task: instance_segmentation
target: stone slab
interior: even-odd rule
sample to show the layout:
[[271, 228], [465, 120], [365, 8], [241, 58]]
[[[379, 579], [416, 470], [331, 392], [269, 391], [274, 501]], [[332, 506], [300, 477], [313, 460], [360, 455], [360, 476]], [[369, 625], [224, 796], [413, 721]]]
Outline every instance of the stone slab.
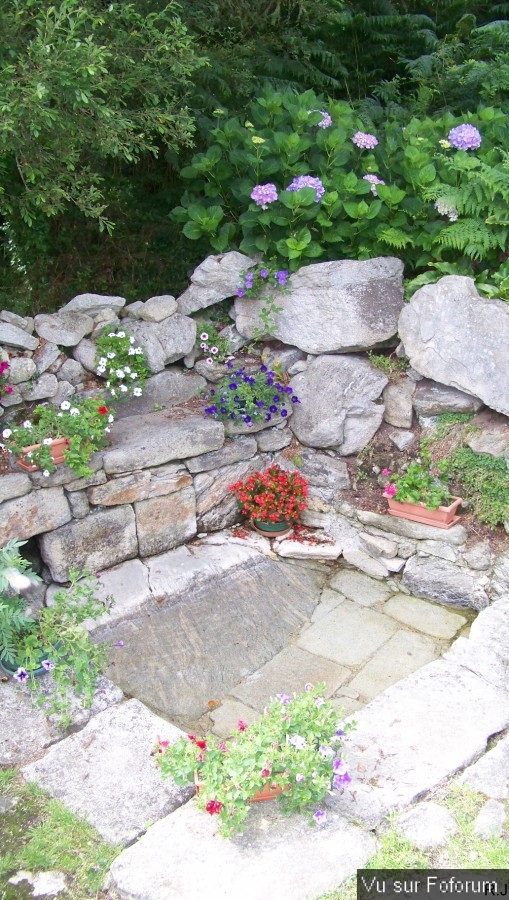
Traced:
[[329, 583], [329, 587], [337, 591], [349, 599], [362, 606], [371, 606], [386, 601], [391, 594], [391, 590], [386, 584], [372, 578], [362, 573], [346, 569], [342, 569], [337, 574], [333, 576]]
[[219, 900], [265, 900], [271, 898], [298, 900], [311, 900], [335, 888], [365, 864], [376, 848], [376, 838], [332, 815], [324, 827], [311, 829], [304, 816], [283, 816], [277, 803], [258, 803], [250, 810], [245, 834], [228, 841], [217, 835], [214, 818], [203, 813], [191, 802], [152, 827], [143, 838], [116, 858], [111, 868], [109, 886], [117, 890], [121, 900], [197, 900], [206, 896]]
[[509, 796], [509, 735], [505, 735], [494, 747], [461, 774], [458, 779], [460, 784], [466, 784], [474, 790], [480, 792], [493, 799], [506, 800]]
[[406, 631], [399, 631], [390, 638], [372, 657], [349, 684], [350, 688], [359, 692], [359, 699], [365, 702], [371, 700], [387, 688], [438, 657], [439, 651], [434, 641], [427, 637]]
[[0, 503], [25, 495], [31, 491], [32, 485], [31, 481], [28, 475], [21, 473], [14, 473], [10, 474], [6, 474], [0, 477]]
[[397, 631], [397, 624], [375, 610], [359, 607], [351, 601], [346, 601], [322, 619], [306, 629], [296, 642], [298, 647], [331, 660], [343, 666], [357, 666], [363, 663], [387, 640]]
[[375, 559], [370, 555], [358, 547], [348, 546], [343, 549], [343, 556], [346, 562], [368, 575], [373, 577], [382, 579], [388, 577], [389, 573], [388, 569], [382, 561]]
[[311, 559], [334, 560], [340, 556], [342, 551], [342, 545], [333, 540], [325, 541], [321, 543], [312, 542], [304, 540], [283, 540], [277, 543], [275, 548], [278, 555], [283, 558], [298, 559]]
[[49, 749], [41, 759], [24, 767], [22, 771], [25, 778], [49, 792], [51, 796], [60, 800], [77, 815], [88, 820], [104, 839], [114, 844], [128, 845], [145, 831], [150, 823], [167, 815], [189, 798], [195, 788], [179, 788], [170, 779], [162, 780], [150, 753], [158, 737], [172, 741], [181, 736], [180, 730], [151, 712], [137, 700], [132, 699], [102, 712], [93, 718], [81, 732], [73, 734]]
[[0, 506], [0, 546], [4, 546], [10, 539], [24, 540], [38, 534], [63, 526], [71, 520], [71, 514], [67, 500], [61, 487], [52, 487], [44, 490], [34, 491], [7, 501]]
[[209, 710], [209, 700], [225, 697], [244, 677], [260, 668], [288, 644], [292, 635], [309, 619], [317, 603], [324, 581], [324, 574], [299, 565], [283, 564], [246, 548], [230, 547], [226, 553], [224, 545], [199, 548], [201, 553], [206, 549], [208, 556], [193, 557], [191, 552], [170, 551], [158, 566], [147, 560], [154, 601], [126, 620], [101, 629], [101, 637], [113, 644], [122, 641], [124, 645], [112, 659], [115, 664], [111, 674], [125, 693], [135, 696], [175, 722], [186, 726]]
[[[357, 510], [357, 517], [362, 524], [378, 528], [386, 532], [417, 540], [437, 540], [437, 531], [436, 527], [366, 510]], [[446, 530], [440, 530], [439, 535], [440, 540], [458, 546], [463, 545], [467, 538], [467, 531], [460, 523]]]
[[466, 618], [437, 604], [428, 602], [424, 600], [403, 594], [397, 594], [389, 599], [384, 607], [384, 613], [391, 616], [400, 622], [436, 638], [445, 639], [452, 639], [467, 622]]
[[196, 499], [194, 489], [192, 485], [167, 495], [139, 501], [134, 503], [139, 552], [142, 557], [152, 556], [182, 544], [196, 534]]
[[293, 646], [288, 646], [276, 655], [259, 670], [249, 675], [244, 682], [234, 687], [231, 691], [232, 695], [261, 712], [272, 698], [278, 693], [292, 694], [302, 692], [306, 683], [316, 684], [324, 681], [326, 688], [325, 693], [327, 697], [331, 696], [350, 675], [349, 670], [329, 660]]
[[456, 830], [455, 820], [449, 809], [432, 801], [427, 801], [416, 805], [398, 816], [396, 823], [396, 829], [414, 846], [422, 850], [427, 850], [445, 845], [450, 837]]
[[345, 600], [344, 596], [336, 591], [326, 587], [320, 597], [320, 601], [311, 618], [311, 622], [315, 622], [320, 620]]
[[436, 660], [386, 690], [355, 715], [356, 727], [349, 737], [348, 748], [349, 771], [353, 776], [350, 790], [330, 801], [333, 808], [339, 813], [374, 828], [390, 812], [402, 809], [443, 781], [446, 777], [468, 765], [485, 751], [488, 738], [506, 728], [509, 723], [509, 706], [506, 692], [497, 689], [463, 667], [445, 660]]
[[404, 570], [401, 584], [404, 589], [408, 589], [412, 594], [455, 606], [472, 608], [476, 610], [480, 610], [488, 606], [489, 600], [480, 579], [470, 575], [463, 569], [451, 562], [435, 557], [427, 557], [413, 556], [407, 563]]
[[214, 724], [213, 731], [218, 737], [225, 738], [230, 736], [237, 730], [239, 721], [243, 721], [248, 725], [259, 719], [260, 715], [252, 707], [248, 706], [243, 703], [236, 700], [227, 699], [216, 709], [210, 713], [210, 717]]

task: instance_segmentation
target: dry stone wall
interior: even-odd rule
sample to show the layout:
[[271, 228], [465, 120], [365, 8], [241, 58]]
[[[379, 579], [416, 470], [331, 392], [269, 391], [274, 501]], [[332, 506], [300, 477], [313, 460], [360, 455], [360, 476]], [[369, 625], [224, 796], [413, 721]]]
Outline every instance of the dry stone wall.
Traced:
[[[479, 298], [470, 279], [449, 276], [417, 293], [409, 304], [403, 304], [402, 264], [395, 258], [316, 264], [301, 268], [289, 281], [289, 293], [277, 298], [283, 309], [274, 321], [276, 342], [266, 339], [260, 362], [281, 367], [301, 401], [283, 421], [229, 427], [203, 416], [198, 405], [188, 402], [228, 372], [224, 365], [208, 365], [196, 347], [197, 317], [205, 315], [214, 304], [231, 297], [233, 324], [224, 329], [235, 353], [251, 338], [263, 302], [234, 297], [243, 272], [256, 261], [236, 252], [207, 258], [192, 275], [190, 286], [180, 298], [164, 295], [129, 304], [123, 298], [89, 294], [76, 296], [59, 312], [23, 318], [7, 311], [0, 312], [0, 359], [8, 359], [12, 393], [2, 396], [1, 421], [6, 424], [31, 402], [59, 404], [69, 397], [101, 392], [102, 383], [96, 372], [96, 339], [104, 328], [126, 330], [144, 349], [151, 373], [142, 395], [119, 407], [109, 447], [92, 457], [92, 476], [79, 479], [63, 464], [48, 478], [37, 472], [25, 475], [15, 468], [0, 477], [0, 546], [12, 539], [36, 538], [49, 581], [66, 582], [72, 564], [102, 572], [130, 560], [153, 558], [186, 543], [200, 533], [223, 530], [239, 520], [238, 507], [227, 486], [276, 460], [285, 467], [297, 467], [283, 451], [293, 440], [298, 450], [293, 456], [310, 485], [310, 504], [304, 520], [311, 526], [330, 530], [335, 554], [378, 578], [403, 571], [409, 588], [429, 597], [429, 580], [440, 581], [442, 595], [450, 603], [458, 559], [429, 547], [430, 535], [414, 537], [408, 557], [417, 553], [421, 562], [406, 563], [404, 540], [395, 552], [382, 543], [389, 524], [377, 520], [370, 535], [360, 522], [342, 514], [342, 492], [351, 486], [344, 457], [362, 451], [383, 422], [389, 424], [394, 447], [402, 449], [414, 439], [410, 429], [415, 417], [450, 411], [477, 411], [488, 403], [486, 427], [471, 438], [484, 451], [509, 458], [509, 372], [499, 361], [501, 337], [509, 326], [509, 305]], [[391, 384], [362, 351], [398, 344], [398, 332], [413, 365], [397, 384]], [[481, 609], [488, 597], [465, 556], [461, 559], [465, 604]], [[468, 344], [459, 348], [453, 324], [468, 330]], [[281, 547], [281, 556], [291, 555], [291, 549]]]

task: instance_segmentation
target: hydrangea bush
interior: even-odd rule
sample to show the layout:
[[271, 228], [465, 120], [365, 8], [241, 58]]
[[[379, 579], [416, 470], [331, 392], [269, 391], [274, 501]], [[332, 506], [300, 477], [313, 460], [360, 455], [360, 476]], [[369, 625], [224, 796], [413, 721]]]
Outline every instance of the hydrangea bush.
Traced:
[[230, 361], [227, 365], [231, 372], [214, 387], [209, 390], [205, 398], [207, 405], [204, 410], [205, 415], [220, 421], [251, 426], [259, 422], [274, 422], [274, 424], [288, 416], [288, 403], [295, 404], [300, 402], [291, 387], [280, 382], [275, 372], [271, 371], [263, 364], [257, 372], [249, 373], [243, 366], [235, 368]]
[[476, 278], [481, 291], [509, 298], [509, 279], [506, 269], [497, 277], [508, 251], [507, 206], [509, 199], [505, 117], [499, 109], [484, 107], [461, 122], [448, 112], [436, 118], [412, 118], [402, 127], [400, 118], [373, 124], [366, 114], [362, 119], [346, 101], [329, 102], [326, 107], [312, 91], [290, 96], [267, 88], [248, 110], [248, 122], [240, 118], [225, 118], [207, 133], [208, 150], [197, 154], [181, 174], [191, 184], [172, 215], [190, 239], [207, 238], [216, 253], [234, 247], [251, 256], [280, 259], [290, 272], [311, 261], [343, 258], [360, 259], [391, 255], [402, 257], [407, 275], [412, 279], [411, 290], [444, 274], [464, 274]]

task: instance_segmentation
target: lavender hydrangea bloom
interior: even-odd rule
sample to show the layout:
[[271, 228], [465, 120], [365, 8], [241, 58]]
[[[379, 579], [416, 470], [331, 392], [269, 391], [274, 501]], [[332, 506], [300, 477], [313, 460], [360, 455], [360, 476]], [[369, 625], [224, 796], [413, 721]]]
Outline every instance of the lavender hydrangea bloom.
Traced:
[[251, 199], [253, 199], [255, 203], [263, 209], [267, 208], [268, 204], [278, 200], [278, 194], [276, 186], [272, 183], [268, 183], [261, 185], [256, 185], [253, 189], [250, 195]]
[[320, 202], [321, 198], [325, 192], [325, 187], [319, 178], [307, 175], [297, 176], [286, 189], [288, 191], [297, 191], [303, 188], [308, 187], [314, 188], [316, 192], [315, 197], [315, 202]]
[[362, 149], [374, 149], [378, 144], [377, 138], [373, 135], [359, 131], [357, 131], [351, 139], [353, 143], [357, 146]]
[[451, 146], [457, 149], [462, 149], [466, 150], [479, 148], [482, 140], [481, 135], [477, 128], [469, 124], [464, 123], [451, 129], [448, 135], [448, 139]]
[[371, 186], [371, 191], [374, 196], [378, 196], [376, 185], [380, 184], [384, 185], [386, 181], [379, 179], [376, 175], [372, 174], [367, 174], [363, 176], [363, 180], [367, 180]]
[[329, 113], [323, 110], [312, 109], [307, 111], [309, 113], [318, 112], [322, 115], [322, 119], [317, 123], [317, 126], [324, 129], [330, 127], [332, 124], [332, 119]]

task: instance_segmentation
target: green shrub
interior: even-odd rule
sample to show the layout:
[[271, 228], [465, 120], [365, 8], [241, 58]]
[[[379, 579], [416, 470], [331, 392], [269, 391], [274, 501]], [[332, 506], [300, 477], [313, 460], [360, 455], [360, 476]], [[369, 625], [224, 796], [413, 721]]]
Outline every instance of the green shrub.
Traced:
[[493, 528], [509, 520], [509, 470], [505, 459], [493, 457], [487, 454], [478, 454], [466, 447], [460, 447], [445, 461], [449, 474], [455, 477], [464, 488], [464, 496], [473, 503], [473, 510], [477, 519]]

